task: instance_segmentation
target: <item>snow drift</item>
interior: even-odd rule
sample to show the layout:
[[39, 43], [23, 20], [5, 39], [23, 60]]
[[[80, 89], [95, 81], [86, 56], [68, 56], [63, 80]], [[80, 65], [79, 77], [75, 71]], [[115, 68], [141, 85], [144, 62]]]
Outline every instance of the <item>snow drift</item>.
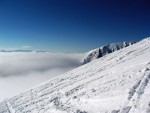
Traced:
[[38, 86], [16, 96], [8, 99], [0, 103], [0, 113], [150, 113], [150, 52], [150, 38], [147, 38], [135, 44], [120, 50], [107, 55], [101, 58], [68, 72], [52, 79]]

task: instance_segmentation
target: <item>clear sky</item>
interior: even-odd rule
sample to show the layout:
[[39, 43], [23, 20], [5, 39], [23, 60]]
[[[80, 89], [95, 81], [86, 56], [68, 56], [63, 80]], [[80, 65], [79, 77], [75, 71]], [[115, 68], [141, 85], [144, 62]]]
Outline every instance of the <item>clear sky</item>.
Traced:
[[112, 42], [131, 41], [136, 41], [146, 37], [150, 36], [150, 5], [149, 0], [0, 0], [0, 48], [18, 48], [23, 46], [27, 47], [32, 45], [32, 49], [40, 50], [59, 51], [87, 51], [95, 48]]

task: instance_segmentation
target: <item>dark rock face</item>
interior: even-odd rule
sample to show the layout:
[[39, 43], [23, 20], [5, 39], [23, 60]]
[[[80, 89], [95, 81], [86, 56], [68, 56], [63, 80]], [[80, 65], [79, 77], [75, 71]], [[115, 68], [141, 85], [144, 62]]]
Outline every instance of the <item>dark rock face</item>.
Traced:
[[83, 64], [89, 63], [90, 62], [95, 59], [97, 59], [106, 55], [113, 52], [121, 49], [131, 45], [134, 43], [131, 42], [122, 42], [118, 43], [112, 43], [101, 47], [96, 49], [92, 50], [89, 52], [88, 53], [84, 59], [82, 63]]

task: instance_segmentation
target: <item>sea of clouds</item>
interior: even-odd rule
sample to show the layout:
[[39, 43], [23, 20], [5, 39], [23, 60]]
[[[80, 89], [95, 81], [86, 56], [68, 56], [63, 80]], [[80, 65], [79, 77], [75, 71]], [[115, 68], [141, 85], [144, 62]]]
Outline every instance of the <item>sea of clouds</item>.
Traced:
[[81, 65], [81, 61], [84, 55], [84, 53], [61, 53], [41, 52], [0, 52], [0, 101], [6, 98], [8, 98], [26, 90], [52, 78], [59, 75], [64, 73]]

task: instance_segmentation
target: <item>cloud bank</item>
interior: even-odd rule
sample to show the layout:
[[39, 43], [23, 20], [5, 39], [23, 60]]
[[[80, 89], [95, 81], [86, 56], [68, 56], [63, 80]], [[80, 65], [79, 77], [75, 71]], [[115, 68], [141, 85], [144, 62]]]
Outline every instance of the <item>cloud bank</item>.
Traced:
[[80, 62], [84, 54], [85, 53], [54, 53], [46, 52], [42, 53], [32, 52], [0, 52], [0, 100], [7, 98], [30, 88], [53, 77], [57, 76], [66, 72], [81, 65], [81, 62]]

